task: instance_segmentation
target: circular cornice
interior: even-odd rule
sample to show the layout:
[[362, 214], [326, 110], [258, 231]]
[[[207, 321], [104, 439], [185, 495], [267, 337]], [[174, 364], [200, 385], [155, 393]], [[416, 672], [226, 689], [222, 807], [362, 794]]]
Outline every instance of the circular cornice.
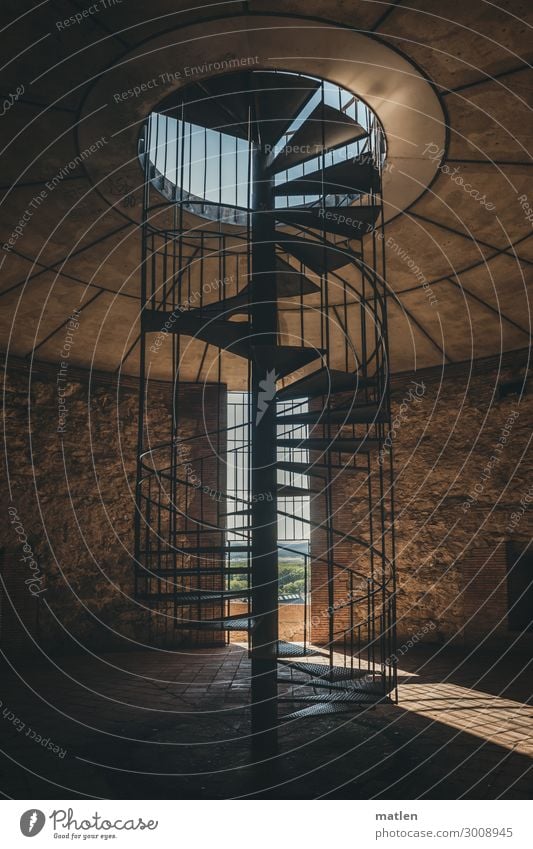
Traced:
[[376, 39], [355, 31], [298, 17], [245, 15], [238, 18], [225, 18], [188, 26], [156, 37], [127, 53], [97, 81], [84, 101], [79, 128], [79, 146], [83, 151], [102, 138], [104, 143], [97, 156], [87, 158], [86, 167], [91, 180], [109, 204], [114, 206], [127, 188], [135, 202], [121, 212], [137, 222], [140, 216], [140, 186], [142, 177], [137, 158], [137, 140], [143, 120], [162, 99], [185, 84], [226, 72], [230, 68], [279, 69], [316, 75], [346, 88], [363, 99], [378, 116], [387, 137], [388, 153], [383, 185], [386, 221], [414, 203], [435, 177], [439, 162], [425, 153], [430, 144], [442, 150], [445, 143], [445, 119], [440, 102], [431, 85], [408, 60]]

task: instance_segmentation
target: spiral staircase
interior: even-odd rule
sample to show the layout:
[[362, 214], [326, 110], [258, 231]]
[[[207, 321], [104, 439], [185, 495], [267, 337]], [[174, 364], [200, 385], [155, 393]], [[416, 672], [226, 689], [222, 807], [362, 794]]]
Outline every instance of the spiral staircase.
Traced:
[[[381, 174], [386, 144], [375, 116], [351, 93], [311, 77], [276, 71], [249, 70], [213, 77], [181, 88], [163, 103], [147, 123], [140, 140], [140, 160], [144, 168], [141, 358], [139, 453], [137, 471], [135, 594], [140, 603], [165, 620], [185, 645], [213, 645], [228, 640], [232, 631], [246, 634], [252, 663], [252, 737], [259, 753], [274, 752], [278, 724], [317, 715], [360, 711], [396, 698], [396, 669], [394, 664], [395, 580]], [[278, 619], [279, 551], [291, 552], [290, 544], [279, 544], [278, 524], [280, 516], [309, 526], [310, 552], [305, 557], [303, 640], [280, 639]], [[180, 373], [189, 340], [205, 343], [204, 353], [213, 352], [210, 370], [214, 396], [219, 397], [209, 419], [184, 434]], [[232, 447], [223, 396], [216, 396], [216, 384], [223, 385], [225, 363], [239, 361], [241, 384], [249, 394], [244, 482], [239, 495], [228, 487], [224, 468], [232, 463]], [[169, 345], [176, 378], [168, 440], [157, 441], [147, 425], [150, 351]], [[219, 280], [232, 279], [211, 297], [203, 284], [208, 268]], [[301, 503], [309, 504], [309, 517], [302, 515]], [[218, 157], [215, 177], [209, 170]]]

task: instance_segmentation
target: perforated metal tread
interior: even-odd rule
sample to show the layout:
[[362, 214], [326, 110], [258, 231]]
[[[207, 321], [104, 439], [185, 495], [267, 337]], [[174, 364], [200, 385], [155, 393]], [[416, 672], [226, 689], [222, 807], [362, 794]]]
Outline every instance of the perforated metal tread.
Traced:
[[279, 697], [279, 701], [298, 702], [302, 702], [314, 704], [326, 703], [335, 704], [374, 704], [381, 703], [385, 700], [389, 701], [388, 697], [380, 695], [353, 690], [351, 691], [339, 691], [317, 695], [306, 695], [308, 694], [284, 696]]
[[306, 663], [292, 662], [284, 659], [280, 659], [280, 663], [297, 671], [306, 673], [313, 677], [331, 681], [353, 680], [364, 677], [368, 675], [368, 671], [356, 668], [352, 669], [339, 666], [329, 666], [328, 664]]
[[222, 590], [182, 592], [174, 594], [169, 594], [172, 600], [181, 605], [210, 604], [216, 605], [228, 599], [241, 598], [245, 599], [251, 593], [246, 589], [238, 590]]
[[236, 575], [245, 575], [250, 572], [250, 568], [246, 567], [226, 567], [226, 565], [222, 565], [218, 567], [204, 567], [201, 565], [193, 565], [188, 568], [179, 568], [175, 569], [171, 567], [154, 569], [149, 572], [143, 569], [137, 569], [138, 576], [150, 579], [162, 578], [175, 576], [180, 577], [184, 576], [194, 578], [217, 575], [222, 576], [227, 574]]
[[309, 647], [305, 647], [301, 645], [280, 640], [278, 643], [278, 658], [285, 658], [309, 656], [322, 656], [325, 654], [319, 649], [314, 649]]
[[231, 631], [248, 631], [253, 629], [257, 625], [258, 617], [250, 616], [249, 618], [240, 616], [242, 617], [226, 617], [219, 619], [197, 621], [175, 620], [175, 627], [186, 630]]
[[[328, 681], [321, 678], [313, 678], [305, 682], [295, 681], [289, 678], [278, 678], [279, 682], [286, 684], [291, 683], [296, 689], [303, 688], [321, 688], [337, 692], [350, 693], [365, 693], [380, 696], [385, 696], [384, 684], [382, 680], [373, 680], [364, 678], [338, 682], [332, 681]], [[305, 690], [301, 692], [304, 694]]]
[[349, 706], [344, 704], [320, 703], [295, 711], [280, 718], [279, 722], [282, 722], [294, 719], [335, 714], [346, 714], [352, 712], [357, 707], [368, 707], [362, 704], [357, 706], [353, 705]]

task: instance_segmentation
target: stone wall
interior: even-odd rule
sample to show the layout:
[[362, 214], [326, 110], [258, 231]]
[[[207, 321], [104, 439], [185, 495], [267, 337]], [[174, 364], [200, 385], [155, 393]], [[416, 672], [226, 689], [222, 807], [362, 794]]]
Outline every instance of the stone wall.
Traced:
[[[178, 637], [168, 620], [162, 624], [131, 598], [133, 586], [133, 523], [136, 462], [138, 381], [127, 377], [118, 384], [108, 375], [69, 370], [61, 420], [58, 415], [57, 375], [51, 366], [34, 364], [30, 375], [26, 364], [10, 359], [5, 382], [5, 478], [9, 484], [2, 489], [2, 527], [0, 543], [3, 553], [2, 573], [8, 593], [2, 592], [3, 635], [14, 648], [24, 644], [8, 597], [16, 599], [17, 612], [25, 619], [38, 647], [53, 651], [76, 650], [77, 640], [94, 650], [125, 649], [161, 643], [165, 629], [172, 640]], [[222, 387], [188, 384], [182, 389], [183, 435], [187, 436], [203, 426], [203, 410], [215, 405]], [[167, 439], [172, 397], [168, 384], [151, 382], [148, 397], [148, 420], [152, 445]]]
[[[527, 392], [519, 401], [513, 381], [521, 381], [527, 353], [514, 352], [499, 365], [496, 359], [455, 366], [396, 376], [392, 388], [394, 435], [399, 644], [414, 637], [443, 643], [450, 640], [472, 645], [516, 642], [517, 634], [509, 629], [507, 618], [508, 541], [522, 548], [531, 539], [533, 527], [532, 460], [528, 445], [533, 417], [533, 400]], [[133, 490], [137, 433], [137, 381], [123, 380], [119, 388], [108, 374], [69, 373], [65, 432], [58, 438], [58, 404], [55, 375], [49, 366], [34, 366], [29, 384], [27, 365], [11, 360], [5, 387], [7, 485], [2, 492], [2, 577], [22, 619], [45, 650], [75, 650], [77, 640], [95, 650], [157, 644], [161, 637], [145, 611], [132, 601]], [[151, 435], [155, 441], [166, 432], [170, 413], [168, 385], [152, 383], [149, 401]], [[1, 600], [0, 615], [11, 645], [20, 642], [20, 627], [4, 591]], [[196, 427], [204, 387], [188, 385], [186, 433]], [[357, 498], [346, 502], [346, 520], [357, 522]], [[418, 400], [407, 400], [413, 379], [424, 389]], [[213, 386], [213, 405], [220, 390]], [[344, 556], [340, 545], [335, 558]]]
[[[392, 380], [392, 432], [395, 472], [395, 517], [398, 590], [397, 597], [398, 637], [399, 646], [411, 639], [444, 643], [450, 641], [470, 646], [532, 642], [532, 634], [521, 636], [509, 628], [507, 574], [516, 559], [509, 556], [509, 541], [522, 550], [532, 538], [533, 524], [532, 456], [528, 449], [533, 419], [533, 398], [527, 393], [518, 399], [527, 361], [527, 351], [504, 355], [501, 362], [496, 358], [394, 376]], [[343, 504], [335, 525], [362, 536], [361, 505], [365, 495], [356, 476], [342, 474], [334, 496], [334, 505]], [[317, 643], [327, 643], [327, 595], [321, 569], [315, 568], [313, 582], [313, 637]], [[343, 542], [336, 546], [335, 561], [348, 563], [357, 553]], [[325, 517], [323, 505], [315, 504], [314, 520]], [[345, 586], [335, 586], [335, 599], [346, 596]], [[318, 533], [312, 547], [317, 551], [321, 541]]]
[[[444, 370], [428, 369], [413, 375], [397, 376], [393, 381], [393, 412], [398, 425], [394, 440], [398, 598], [398, 632], [401, 641], [420, 633], [422, 639], [442, 641], [457, 640], [468, 645], [515, 642], [518, 635], [509, 630], [507, 620], [507, 570], [510, 565], [505, 542], [512, 541], [522, 547], [533, 537], [533, 510], [519, 509], [531, 486], [533, 462], [528, 448], [533, 420], [533, 399], [529, 393], [519, 397], [527, 360], [527, 352], [514, 352], [502, 358], [448, 366]], [[419, 402], [405, 401], [413, 379], [425, 387]], [[429, 623], [432, 630], [421, 633]]]

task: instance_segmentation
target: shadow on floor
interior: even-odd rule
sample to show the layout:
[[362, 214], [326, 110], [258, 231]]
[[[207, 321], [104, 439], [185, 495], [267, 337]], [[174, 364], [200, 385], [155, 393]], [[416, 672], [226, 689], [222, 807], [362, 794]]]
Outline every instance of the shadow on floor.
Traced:
[[[438, 653], [432, 662], [430, 650], [410, 653], [401, 670], [419, 674], [402, 685], [403, 702], [354, 714], [300, 719], [280, 727], [280, 756], [260, 769], [249, 763], [248, 658], [241, 649], [230, 646], [223, 650], [180, 653], [111, 653], [95, 658], [85, 656], [56, 659], [58, 670], [49, 659], [32, 665], [16, 664], [17, 673], [3, 663], [0, 735], [3, 793], [11, 798], [212, 798], [256, 797], [285, 799], [336, 798], [441, 798], [529, 798], [532, 786], [531, 758], [509, 746], [488, 741], [500, 713], [495, 709], [485, 715], [486, 732], [477, 722], [474, 734], [462, 729], [447, 709], [445, 722], [436, 718], [443, 695], [432, 701], [436, 685], [458, 674], [465, 700], [468, 680], [478, 681], [481, 660], [459, 665], [457, 653]], [[499, 686], [493, 671], [490, 685], [509, 696], [510, 664], [499, 666]], [[525, 701], [526, 683], [516, 680], [513, 686]], [[467, 719], [470, 714], [467, 700], [459, 706]], [[432, 715], [423, 714], [428, 701]], [[417, 708], [423, 686], [422, 709]]]

